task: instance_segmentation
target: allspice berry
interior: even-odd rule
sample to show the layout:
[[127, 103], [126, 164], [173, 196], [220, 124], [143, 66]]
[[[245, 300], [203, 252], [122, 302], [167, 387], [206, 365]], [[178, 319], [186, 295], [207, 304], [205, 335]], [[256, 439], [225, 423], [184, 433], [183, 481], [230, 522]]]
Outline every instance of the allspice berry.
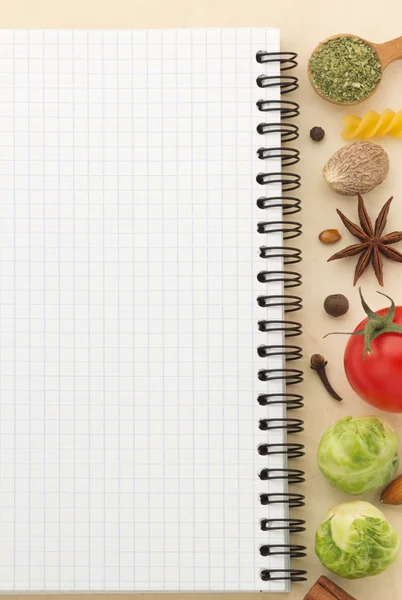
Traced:
[[325, 136], [325, 130], [320, 127], [316, 127], [318, 126], [314, 127], [310, 130], [310, 136], [313, 141], [317, 142], [322, 141], [322, 140]]
[[340, 294], [334, 294], [327, 297], [324, 302], [324, 309], [330, 316], [334, 317], [338, 317], [342, 316], [348, 312], [349, 308], [349, 301], [344, 295]]

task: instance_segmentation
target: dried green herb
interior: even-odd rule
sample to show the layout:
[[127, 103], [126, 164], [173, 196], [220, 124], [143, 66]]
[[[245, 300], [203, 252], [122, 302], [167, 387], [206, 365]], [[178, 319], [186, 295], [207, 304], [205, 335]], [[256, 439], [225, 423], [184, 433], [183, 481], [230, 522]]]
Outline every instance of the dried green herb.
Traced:
[[367, 97], [368, 95], [378, 83], [381, 78], [381, 65], [376, 50], [361, 38], [343, 36], [328, 41], [321, 45], [317, 51], [313, 53], [309, 62], [311, 78], [314, 85], [319, 92], [329, 99], [341, 102], [349, 102], [360, 101]]

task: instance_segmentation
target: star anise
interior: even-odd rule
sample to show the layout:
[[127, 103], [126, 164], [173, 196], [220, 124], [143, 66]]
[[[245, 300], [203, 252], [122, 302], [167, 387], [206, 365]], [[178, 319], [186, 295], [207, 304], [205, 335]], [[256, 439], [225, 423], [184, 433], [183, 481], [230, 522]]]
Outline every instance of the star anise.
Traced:
[[354, 256], [360, 254], [356, 267], [353, 285], [355, 284], [371, 262], [373, 268], [380, 285], [383, 286], [383, 268], [382, 255], [396, 262], [402, 262], [402, 254], [389, 246], [402, 240], [402, 231], [395, 231], [383, 236], [382, 234], [385, 228], [390, 207], [393, 197], [388, 200], [381, 210], [375, 222], [374, 228], [366, 210], [362, 196], [358, 194], [358, 212], [360, 227], [349, 220], [341, 211], [337, 210], [337, 212], [348, 231], [359, 240], [359, 243], [347, 247], [329, 258], [328, 262], [334, 260]]

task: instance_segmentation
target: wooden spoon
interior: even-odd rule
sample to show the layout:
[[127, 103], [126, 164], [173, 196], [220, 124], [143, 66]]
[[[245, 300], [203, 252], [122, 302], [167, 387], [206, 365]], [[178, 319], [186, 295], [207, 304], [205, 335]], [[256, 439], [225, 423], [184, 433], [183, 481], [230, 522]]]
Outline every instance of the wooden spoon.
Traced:
[[[381, 66], [382, 73], [389, 64], [397, 60], [402, 58], [402, 36], [387, 42], [379, 44], [373, 43], [358, 36], [351, 34], [337, 34], [322, 41], [313, 51], [312, 55], [325, 43], [330, 40], [342, 37], [347, 37], [358, 38], [366, 43], [376, 50]], [[314, 89], [320, 97], [330, 102], [340, 105], [351, 105], [358, 104], [366, 100], [374, 94], [378, 87], [381, 81], [381, 78], [374, 88], [370, 91], [366, 97], [360, 100], [351, 102], [343, 101], [337, 101], [329, 98], [324, 95], [316, 88], [312, 79], [309, 59], [308, 68], [308, 73], [309, 79]]]

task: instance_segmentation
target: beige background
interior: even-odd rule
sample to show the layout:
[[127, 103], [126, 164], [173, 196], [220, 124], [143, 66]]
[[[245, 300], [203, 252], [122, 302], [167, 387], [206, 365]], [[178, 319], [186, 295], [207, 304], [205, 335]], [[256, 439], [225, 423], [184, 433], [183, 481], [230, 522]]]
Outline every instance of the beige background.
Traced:
[[[298, 72], [301, 82], [298, 97], [303, 110], [299, 122], [302, 131], [299, 143], [303, 159], [299, 170], [303, 178], [302, 190], [304, 233], [301, 243], [303, 250], [304, 297], [305, 309], [300, 315], [304, 325], [304, 339], [306, 380], [304, 386], [306, 431], [303, 439], [307, 447], [306, 461], [300, 460], [293, 466], [303, 466], [307, 472], [307, 482], [302, 491], [309, 497], [306, 508], [292, 513], [308, 520], [308, 532], [294, 537], [294, 542], [308, 545], [308, 558], [300, 563], [309, 570], [309, 583], [294, 585], [290, 599], [300, 600], [318, 576], [325, 573], [314, 554], [314, 531], [330, 506], [348, 498], [330, 488], [318, 471], [315, 462], [316, 447], [323, 431], [337, 419], [347, 415], [370, 414], [370, 408], [358, 399], [350, 389], [343, 374], [342, 357], [346, 338], [336, 336], [323, 340], [322, 335], [331, 330], [352, 330], [362, 317], [357, 292], [352, 286], [355, 259], [325, 264], [333, 249], [320, 245], [316, 236], [322, 229], [338, 227], [344, 236], [337, 249], [350, 242], [351, 236], [344, 230], [334, 210], [338, 207], [354, 220], [356, 216], [356, 199], [342, 198], [329, 191], [321, 176], [322, 165], [343, 142], [340, 136], [342, 115], [349, 111], [327, 104], [312, 92], [305, 75], [307, 55], [322, 38], [340, 32], [353, 32], [378, 43], [402, 35], [402, 4], [397, 0], [245, 0], [0, 0], [0, 23], [2, 27], [61, 28], [230, 27], [254, 26], [281, 27], [282, 48], [299, 52], [300, 62]], [[390, 155], [391, 171], [387, 181], [366, 197], [369, 212], [374, 218], [391, 193], [395, 196], [387, 230], [402, 229], [402, 140], [384, 139], [380, 140]], [[335, 579], [360, 600], [388, 600], [402, 598], [401, 586], [402, 551], [399, 561], [385, 573], [372, 579], [351, 582]], [[366, 108], [402, 110], [402, 63], [388, 67], [380, 89], [370, 101], [356, 108], [355, 112], [361, 115]], [[341, 405], [327, 396], [317, 378], [308, 368], [308, 358], [314, 352], [320, 352], [329, 360], [328, 373], [336, 388], [345, 398]], [[343, 292], [351, 301], [351, 311], [344, 317], [335, 321], [323, 313], [322, 302], [327, 294]], [[402, 305], [402, 265], [387, 262], [385, 268], [385, 291]], [[379, 286], [370, 270], [361, 281], [367, 299], [374, 308], [381, 308], [385, 303], [375, 293]], [[402, 507], [385, 507], [384, 511], [402, 535]], [[328, 134], [321, 144], [312, 143], [307, 134], [313, 125], [323, 126]], [[402, 416], [390, 416], [389, 419], [402, 435]], [[200, 594], [180, 596], [192, 600], [207, 596]], [[224, 598], [243, 599], [251, 595], [228, 595]], [[367, 498], [378, 503], [378, 492]], [[283, 595], [265, 596], [278, 600]], [[152, 600], [157, 595], [147, 595]]]

